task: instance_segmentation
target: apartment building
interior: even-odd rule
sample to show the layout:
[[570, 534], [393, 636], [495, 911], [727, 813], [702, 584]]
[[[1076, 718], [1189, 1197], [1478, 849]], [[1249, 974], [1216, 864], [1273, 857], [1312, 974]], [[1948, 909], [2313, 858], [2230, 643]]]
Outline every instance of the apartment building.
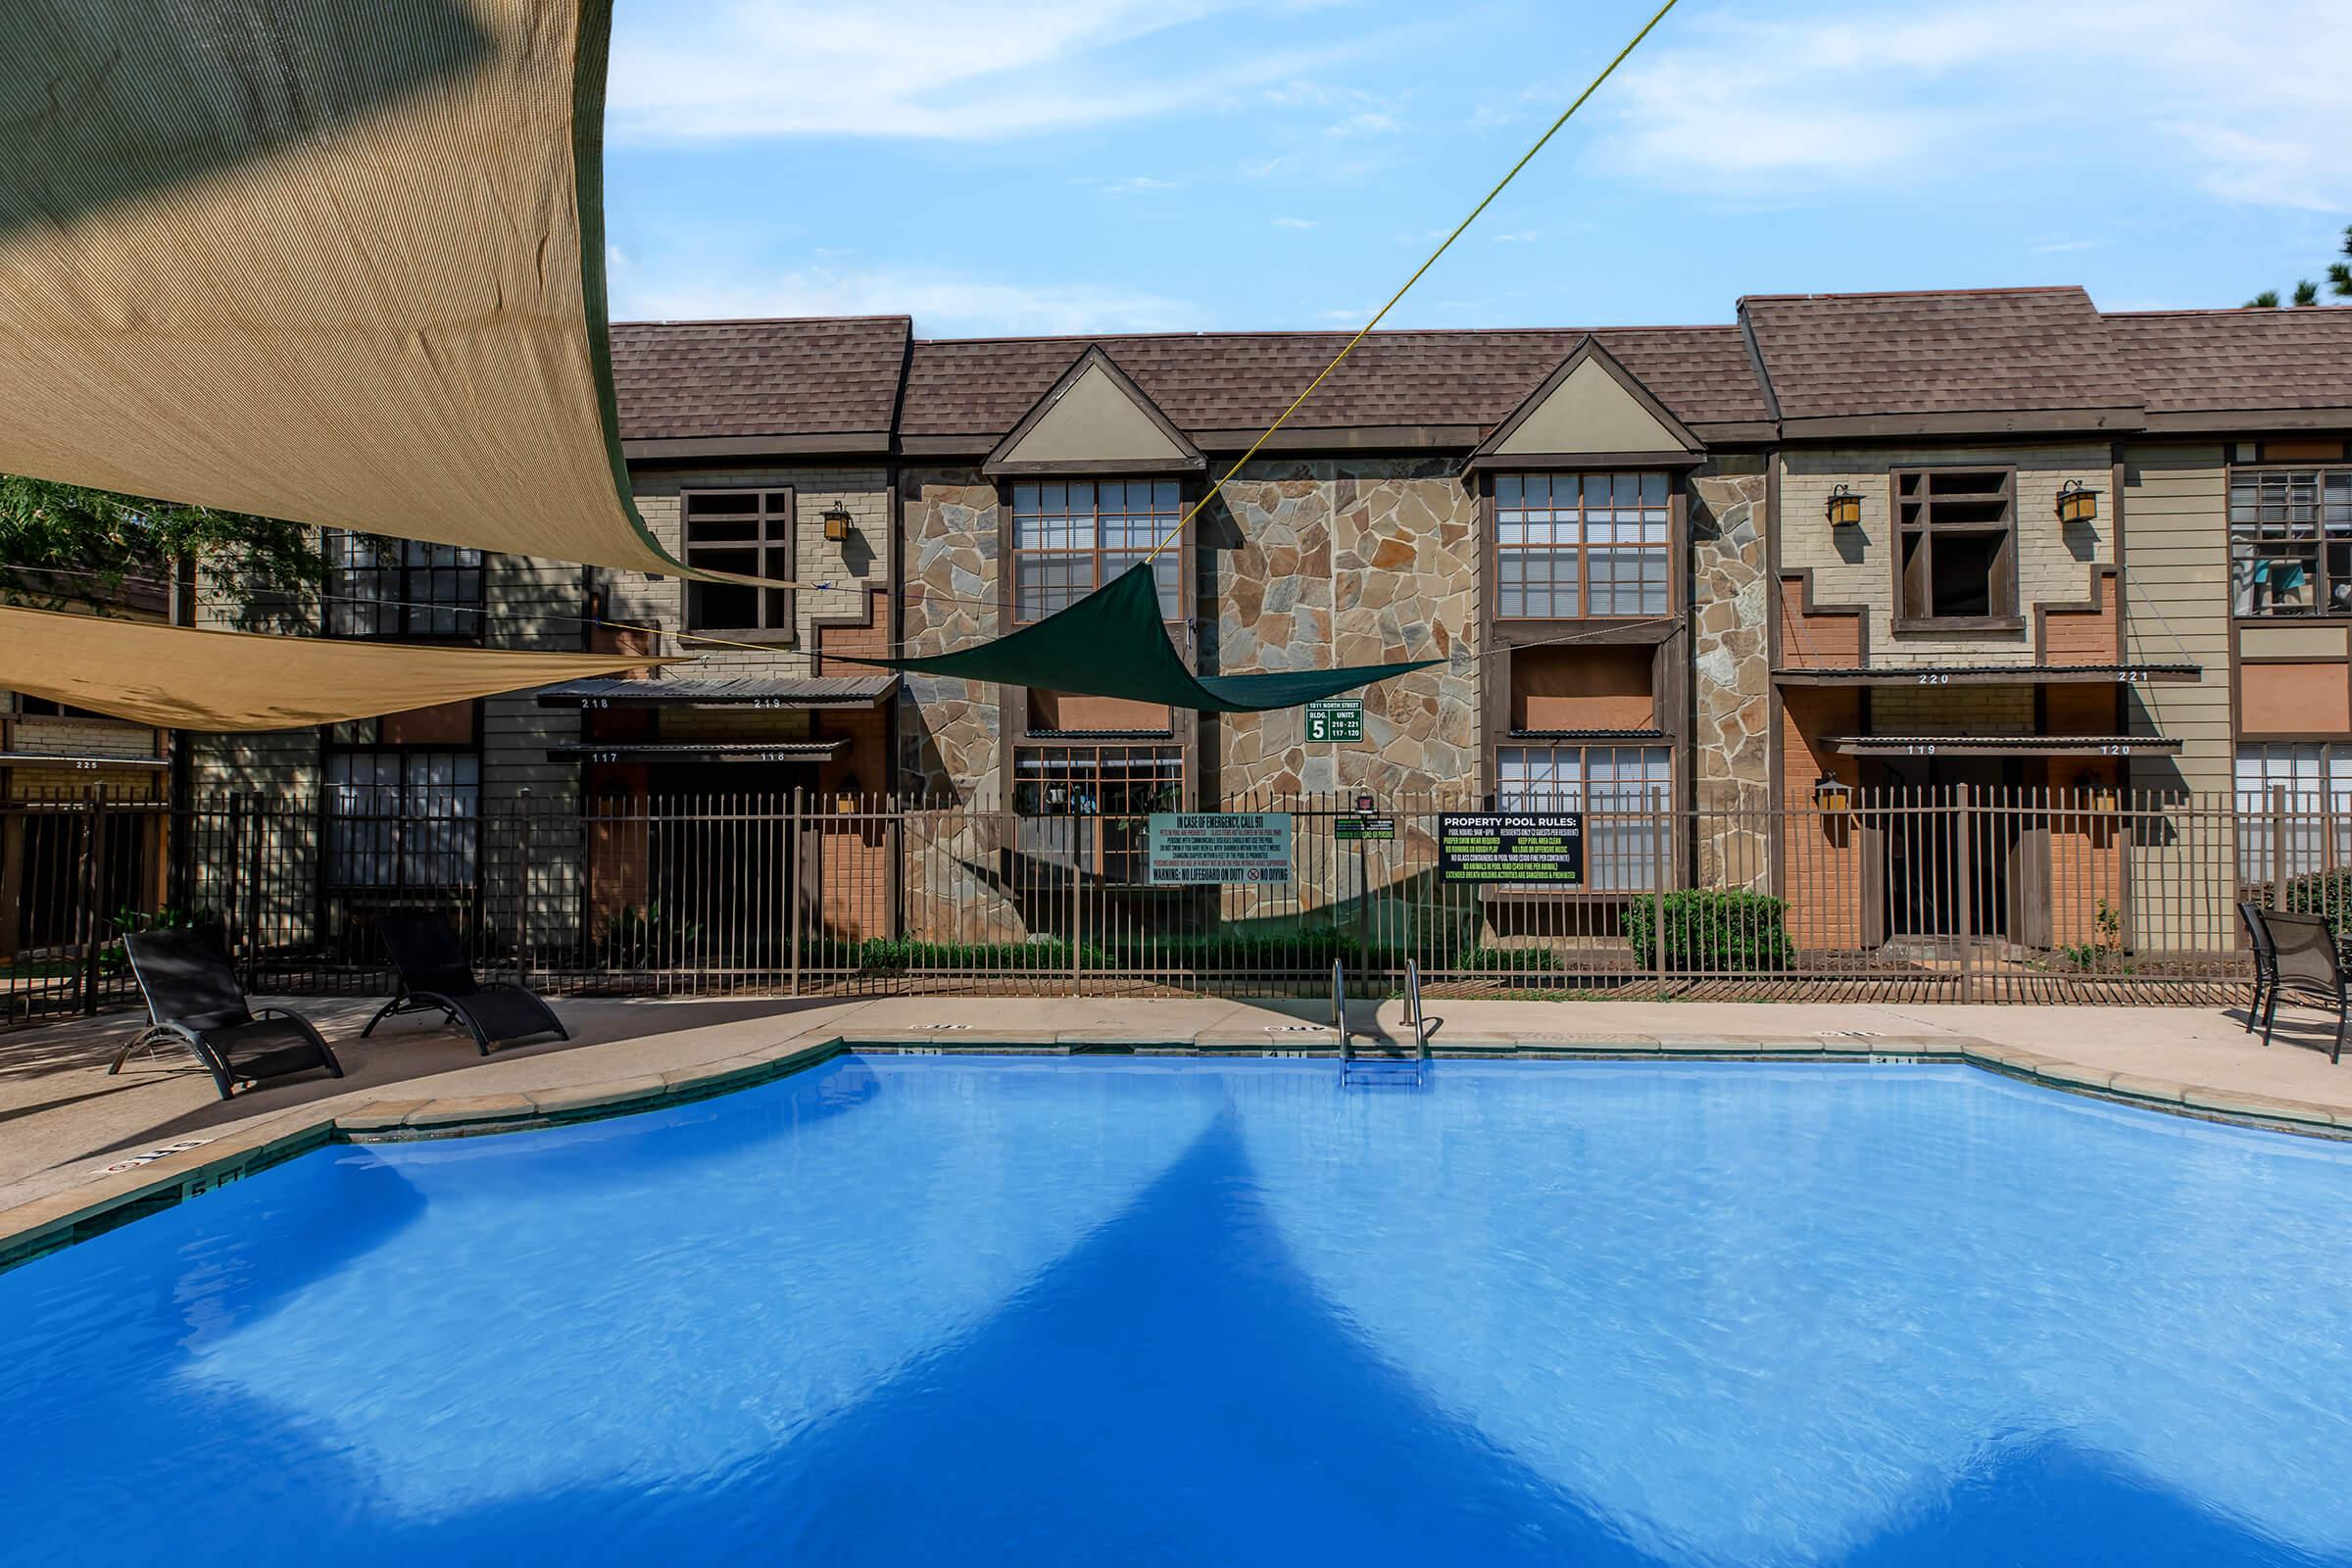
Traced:
[[[1819, 906], [1799, 945], [1863, 946], [1958, 927], [2034, 947], [2077, 939], [2102, 894], [2171, 853], [2091, 810], [2052, 812], [1979, 846], [1965, 911], [1888, 818], [1782, 819], [1776, 809], [1919, 790], [2112, 805], [2120, 792], [2290, 791], [2352, 802], [2352, 311], [2101, 313], [2080, 288], [1744, 298], [1722, 325], [1375, 333], [1152, 562], [1171, 637], [1204, 674], [1429, 658], [1444, 663], [1367, 691], [1361, 741], [1313, 742], [1298, 711], [1218, 716], [872, 670], [843, 656], [943, 653], [1040, 619], [1144, 559], [1346, 341], [1327, 332], [926, 340], [903, 318], [621, 324], [612, 335], [623, 447], [648, 523], [688, 561], [809, 583], [800, 591], [741, 589], [330, 537], [329, 635], [461, 637], [508, 647], [649, 646], [676, 631], [707, 636], [695, 664], [302, 736], [207, 742], [191, 788], [318, 793], [323, 885], [357, 891], [469, 871], [335, 832], [338, 815], [462, 817], [526, 789], [587, 824], [565, 853], [595, 858], [598, 814], [711, 796], [893, 797], [1004, 816], [985, 838], [883, 875], [874, 842], [818, 852], [820, 882], [845, 856], [946, 922], [1004, 901], [1007, 856], [1113, 884], [1135, 879], [1142, 844], [1124, 814], [1330, 792], [1345, 800], [1519, 808], [1675, 805], [1716, 824], [1690, 842], [1635, 821], [1593, 844], [1587, 900], [1691, 880], [1773, 889], [1803, 866], [1864, 890]], [[600, 908], [660, 900], [638, 855], [638, 872], [599, 887]]]

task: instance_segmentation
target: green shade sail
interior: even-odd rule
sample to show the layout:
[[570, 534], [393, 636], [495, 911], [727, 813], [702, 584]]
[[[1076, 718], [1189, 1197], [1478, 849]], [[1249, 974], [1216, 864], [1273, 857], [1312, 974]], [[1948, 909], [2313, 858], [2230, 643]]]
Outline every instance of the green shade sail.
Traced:
[[1251, 712], [1293, 708], [1446, 662], [1433, 660], [1323, 669], [1201, 677], [1187, 669], [1166, 635], [1153, 575], [1148, 564], [1138, 564], [1102, 589], [1045, 619], [979, 646], [952, 654], [909, 659], [843, 661], [915, 673], [1134, 701], [1206, 712]]

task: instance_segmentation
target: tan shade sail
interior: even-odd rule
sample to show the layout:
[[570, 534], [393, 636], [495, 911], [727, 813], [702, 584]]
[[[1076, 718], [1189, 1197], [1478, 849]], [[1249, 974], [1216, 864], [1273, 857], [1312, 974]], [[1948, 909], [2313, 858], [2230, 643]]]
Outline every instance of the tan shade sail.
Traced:
[[618, 452], [605, 331], [600, 139], [611, 0], [10, 0], [0, 14], [0, 470], [295, 520], [623, 569], [679, 572], [634, 512]]
[[368, 717], [669, 662], [637, 656], [540, 653], [244, 634], [0, 606], [0, 687], [160, 727], [219, 733], [290, 729]]

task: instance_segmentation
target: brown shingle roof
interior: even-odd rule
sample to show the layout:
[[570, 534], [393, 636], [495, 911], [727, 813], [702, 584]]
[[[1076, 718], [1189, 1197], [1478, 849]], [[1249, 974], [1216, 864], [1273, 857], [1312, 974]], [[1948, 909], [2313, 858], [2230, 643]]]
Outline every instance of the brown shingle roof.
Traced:
[[2352, 308], [2116, 313], [2105, 318], [2119, 355], [2134, 371], [2152, 415], [2227, 410], [2352, 409]]
[[2098, 312], [2081, 287], [1914, 293], [1749, 297], [1740, 302], [1785, 419], [2138, 408], [2139, 388], [2116, 357]]
[[891, 429], [905, 349], [912, 328], [908, 317], [613, 323], [611, 348], [623, 440], [861, 433], [885, 433]]
[[[1347, 342], [1347, 333], [1205, 333], [1201, 334], [915, 341], [900, 427], [907, 437], [1001, 435], [1018, 421], [1090, 344], [1097, 344], [1187, 433], [1264, 428]], [[1493, 425], [1505, 417], [1587, 335], [1580, 329], [1382, 332], [1365, 341], [1285, 427], [1302, 430], [1386, 425]], [[1763, 419], [1768, 416], [1736, 326], [1601, 329], [1594, 335], [1680, 418], [1692, 425]]]

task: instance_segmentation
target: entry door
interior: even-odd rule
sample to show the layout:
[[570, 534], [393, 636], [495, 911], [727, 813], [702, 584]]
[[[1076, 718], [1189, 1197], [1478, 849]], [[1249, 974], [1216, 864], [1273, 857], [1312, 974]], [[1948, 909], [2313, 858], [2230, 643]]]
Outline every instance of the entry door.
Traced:
[[736, 763], [658, 767], [649, 778], [649, 881], [667, 930], [660, 934], [681, 966], [726, 968], [770, 968], [787, 963], [793, 891], [796, 879], [803, 889], [805, 920], [808, 892], [815, 883], [814, 833], [798, 834], [790, 814], [794, 789], [800, 789], [804, 816], [818, 811], [815, 768], [800, 763]]
[[2014, 781], [2015, 763], [1997, 759], [1885, 759], [1880, 782], [1886, 791], [1881, 836], [1885, 857], [1886, 930], [1891, 938], [1961, 936], [1961, 877], [1968, 874], [1968, 933], [1975, 937], [2007, 937], [2013, 928], [2010, 892], [2020, 847], [2015, 812], [1985, 808], [1971, 812], [1969, 854], [1961, 854], [1958, 786], [1969, 785], [1981, 804]]

